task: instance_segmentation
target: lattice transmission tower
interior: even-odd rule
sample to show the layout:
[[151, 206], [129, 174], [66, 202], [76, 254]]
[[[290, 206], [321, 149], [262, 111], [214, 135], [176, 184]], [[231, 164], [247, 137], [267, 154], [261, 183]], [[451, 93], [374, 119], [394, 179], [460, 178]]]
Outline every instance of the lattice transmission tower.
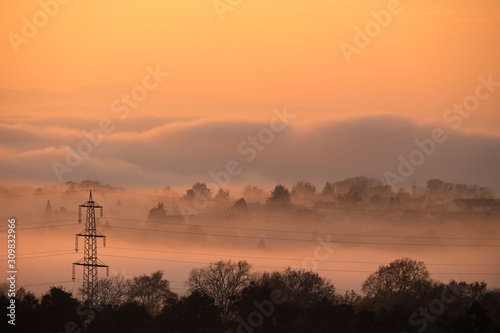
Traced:
[[78, 237], [81, 236], [85, 238], [84, 258], [72, 264], [72, 279], [75, 280], [75, 265], [83, 266], [83, 301], [88, 303], [91, 308], [97, 300], [98, 294], [98, 268], [102, 267], [106, 267], [108, 277], [109, 275], [109, 266], [105, 265], [102, 261], [97, 258], [97, 238], [103, 238], [103, 245], [106, 246], [106, 236], [96, 230], [95, 211], [96, 207], [100, 209], [100, 215], [102, 218], [103, 207], [97, 204], [92, 198], [92, 190], [90, 190], [89, 200], [79, 206], [79, 216], [78, 221], [81, 225], [81, 208], [86, 208], [86, 220], [85, 229], [76, 235], [75, 240], [75, 251], [78, 252]]

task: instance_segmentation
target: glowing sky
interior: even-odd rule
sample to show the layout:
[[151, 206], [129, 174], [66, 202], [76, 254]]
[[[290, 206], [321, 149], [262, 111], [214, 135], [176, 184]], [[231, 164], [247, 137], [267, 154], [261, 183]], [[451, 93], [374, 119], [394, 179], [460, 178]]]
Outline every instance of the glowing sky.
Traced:
[[[108, 170], [122, 170], [123, 182], [130, 184], [131, 173], [144, 175], [146, 184], [186, 181], [220, 167], [234, 154], [239, 143], [272, 119], [272, 109], [285, 107], [297, 117], [288, 133], [295, 144], [303, 139], [325, 143], [352, 137], [362, 139], [373, 120], [376, 136], [386, 132], [390, 138], [376, 143], [406, 142], [383, 151], [375, 146], [356, 145], [356, 156], [366, 155], [374, 150], [381, 153], [369, 158], [376, 170], [352, 166], [361, 160], [356, 157], [340, 166], [329, 162], [318, 169], [339, 167], [338, 175], [300, 164], [283, 179], [271, 169], [250, 170], [261, 181], [291, 181], [293, 177], [337, 178], [353, 172], [378, 176], [397, 167], [397, 156], [409, 154], [414, 139], [427, 137], [432, 126], [451, 126], [442, 120], [445, 111], [475, 92], [480, 75], [500, 82], [500, 4], [497, 0], [305, 1], [219, 1], [216, 9], [212, 0], [166, 1], [113, 0], [109, 1], [32, 1], [25, 0], [0, 3], [0, 96], [1, 153], [10, 161], [1, 163], [2, 174], [16, 180], [57, 181], [50, 167], [50, 161], [64, 159], [67, 148], [84, 138], [81, 131], [96, 128], [103, 117], [112, 119], [116, 127], [84, 162], [89, 169], [76, 171], [64, 180], [92, 178], [95, 173], [104, 181], [120, 182], [120, 178]], [[446, 169], [459, 162], [447, 159], [466, 147], [465, 160], [477, 159], [489, 166], [486, 171], [471, 167], [467, 172], [451, 176], [453, 182], [474, 172], [485, 177], [470, 180], [500, 188], [498, 175], [494, 173], [500, 162], [494, 152], [499, 149], [500, 86], [461, 125], [448, 155], [437, 156], [416, 179], [423, 180], [434, 172], [440, 177], [446, 177]], [[170, 73], [123, 120], [112, 110], [112, 102], [142, 83], [148, 72], [148, 68]], [[213, 135], [211, 131], [228, 134], [203, 150], [215, 150], [215, 162], [204, 168], [177, 167], [151, 157], [161, 151], [170, 152], [173, 141], [183, 139], [184, 148], [164, 157], [176, 163], [186, 158], [193, 164], [203, 164], [207, 160], [197, 160], [192, 156], [207, 139], [201, 133]], [[347, 60], [340, 46], [344, 43], [356, 46], [357, 31], [374, 25], [376, 15], [385, 23]], [[347, 121], [357, 131], [349, 134], [332, 132]], [[327, 159], [346, 158], [352, 156], [334, 149]], [[153, 150], [140, 161], [136, 157], [147, 147]], [[390, 18], [383, 15], [391, 8], [399, 8]], [[315, 137], [319, 125], [327, 135]], [[270, 158], [259, 162], [269, 166], [276, 162]], [[311, 158], [305, 148], [295, 153]], [[409, 125], [406, 137], [397, 136]], [[42, 6], [53, 15], [43, 15]], [[279, 149], [287, 157], [286, 146]], [[314, 164], [323, 161], [318, 154]], [[444, 163], [444, 170], [433, 168]]]

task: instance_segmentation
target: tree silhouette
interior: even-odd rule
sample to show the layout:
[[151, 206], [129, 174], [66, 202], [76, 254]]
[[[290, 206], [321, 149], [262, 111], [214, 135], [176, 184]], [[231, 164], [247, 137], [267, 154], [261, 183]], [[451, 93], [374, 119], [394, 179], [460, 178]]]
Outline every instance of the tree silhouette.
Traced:
[[45, 210], [46, 216], [51, 216], [53, 211], [52, 210], [51, 203], [50, 205], [50, 200], [47, 200], [46, 208]]
[[324, 186], [322, 190], [322, 194], [325, 196], [333, 196], [335, 193], [335, 189], [333, 185], [329, 182], [327, 181]]
[[271, 192], [271, 196], [267, 198], [266, 203], [269, 205], [282, 205], [286, 206], [291, 204], [291, 198], [290, 191], [284, 186], [280, 184], [279, 184], [275, 186], [275, 187]]
[[46, 332], [55, 331], [63, 331], [65, 328], [68, 322], [74, 322], [77, 327], [82, 327], [83, 319], [77, 312], [78, 307], [80, 303], [77, 299], [73, 297], [71, 293], [67, 292], [61, 287], [51, 287], [49, 291], [41, 297], [39, 316], [41, 320], [38, 322], [37, 331], [42, 331]]
[[149, 221], [159, 221], [163, 220], [167, 218], [167, 211], [163, 202], [158, 202], [157, 206], [151, 209], [149, 212], [147, 219]]
[[134, 277], [131, 282], [129, 292], [129, 299], [135, 302], [141, 306], [144, 306], [150, 314], [154, 315], [158, 314], [163, 307], [169, 300], [171, 298], [177, 297], [170, 289], [168, 280], [163, 279], [163, 271], [156, 271], [149, 276], [147, 275], [142, 275], [138, 277]]
[[188, 285], [191, 292], [199, 292], [213, 298], [216, 305], [221, 309], [222, 315], [222, 319], [226, 320], [231, 317], [230, 307], [235, 298], [242, 289], [247, 286], [250, 278], [251, 265], [244, 261], [234, 262], [230, 261], [219, 261], [214, 263], [210, 263], [207, 267], [201, 268], [196, 268], [191, 271], [188, 278]]
[[218, 192], [217, 192], [215, 197], [214, 199], [218, 201], [225, 201], [229, 199], [229, 190], [225, 189], [219, 188]]
[[219, 309], [214, 303], [213, 298], [196, 291], [187, 296], [183, 297], [169, 306], [165, 307], [161, 315], [156, 320], [158, 326], [162, 328], [161, 332], [170, 332], [215, 333], [224, 332], [223, 323], [220, 317], [220, 313]]
[[291, 196], [296, 197], [303, 199], [307, 199], [314, 198], [314, 197], [316, 193], [316, 188], [311, 182], [302, 180], [301, 181], [297, 181], [292, 187]]
[[[316, 332], [309, 330], [300, 330], [301, 315], [302, 309], [287, 301], [285, 296], [280, 291], [270, 286], [268, 282], [260, 281], [252, 281], [240, 294], [234, 303], [232, 308], [234, 312], [238, 314], [238, 319], [234, 322], [235, 328], [229, 332], [257, 332], [261, 333], [272, 332]], [[279, 303], [274, 303], [277, 299]]]
[[245, 196], [254, 194], [259, 195], [263, 193], [264, 191], [263, 189], [255, 185], [245, 185], [242, 191], [242, 195], [244, 195]]
[[430, 275], [425, 265], [422, 261], [418, 261], [407, 258], [402, 258], [394, 261], [384, 266], [380, 266], [378, 270], [370, 275], [362, 284], [362, 291], [366, 293], [367, 297], [381, 299], [386, 302], [390, 303], [399, 301], [403, 298], [407, 296], [418, 298], [426, 295], [432, 286]]
[[442, 190], [444, 185], [445, 184], [443, 180], [439, 179], [430, 179], [427, 181], [427, 185], [426, 189], [431, 193], [436, 193]]
[[183, 198], [186, 200], [193, 200], [197, 199], [202, 200], [208, 200], [212, 197], [210, 189], [207, 187], [205, 183], [195, 183], [192, 187], [192, 188], [187, 190], [186, 193]]
[[[250, 265], [246, 262], [220, 261], [192, 271], [188, 280], [189, 290], [180, 300], [170, 290], [161, 270], [127, 280], [122, 276], [99, 280], [101, 300], [91, 309], [60, 287], [52, 287], [40, 298], [20, 287], [16, 293], [16, 332], [165, 332], [169, 333], [268, 332], [349, 332], [353, 333], [380, 332], [500, 332], [500, 289], [488, 289], [485, 282], [458, 282], [453, 280], [447, 283], [432, 282], [423, 262], [402, 258], [381, 267], [370, 275], [362, 286], [366, 296], [362, 297], [351, 291], [341, 296], [336, 294], [332, 283], [315, 272], [289, 268], [283, 271], [271, 272], [250, 275]], [[0, 282], [0, 306], [7, 308], [10, 303], [8, 296], [9, 284]], [[4, 320], [0, 325], [2, 333], [12, 331], [13, 327]], [[426, 299], [420, 303], [414, 300], [426, 295]]]
[[264, 190], [261, 188], [255, 185], [245, 185], [241, 193], [242, 195], [247, 201], [258, 202], [262, 199], [264, 199]]
[[116, 332], [125, 333], [148, 332], [152, 332], [151, 316], [145, 307], [133, 302], [128, 302], [117, 308], [106, 306], [96, 314], [95, 319], [91, 321], [89, 326], [84, 330], [76, 330], [71, 332], [84, 332], [101, 333]]
[[131, 281], [125, 278], [123, 275], [120, 274], [115, 276], [107, 278], [103, 278], [99, 279], [98, 287], [99, 289], [99, 298], [98, 302], [102, 305], [109, 305], [116, 308], [124, 304], [128, 301], [131, 294], [130, 289], [131, 285]]
[[232, 211], [237, 214], [241, 214], [246, 213], [248, 208], [247, 205], [246, 201], [244, 198], [240, 198], [234, 203], [232, 207]]
[[335, 289], [334, 285], [327, 280], [319, 276], [318, 272], [308, 271], [301, 269], [293, 269], [289, 267], [287, 269], [281, 272], [276, 271], [271, 273], [264, 273], [260, 279], [260, 283], [268, 283], [272, 288], [281, 290], [286, 297], [287, 301], [302, 308], [306, 308], [318, 300], [325, 299], [332, 301], [336, 301]]

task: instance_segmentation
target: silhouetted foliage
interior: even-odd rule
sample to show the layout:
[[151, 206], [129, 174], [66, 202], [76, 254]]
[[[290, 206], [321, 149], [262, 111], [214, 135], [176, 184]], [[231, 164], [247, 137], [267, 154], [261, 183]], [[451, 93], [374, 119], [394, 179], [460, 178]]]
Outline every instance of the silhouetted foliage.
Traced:
[[69, 187], [67, 191], [71, 192], [73, 190], [77, 187], [81, 190], [90, 190], [88, 189], [97, 190], [118, 191], [122, 191], [126, 190], [126, 188], [118, 186], [114, 186], [109, 184], [104, 184], [103, 185], [101, 181], [93, 180], [84, 180], [77, 184], [74, 182], [68, 182], [64, 183]]
[[145, 332], [152, 332], [153, 327], [152, 323], [152, 319], [146, 308], [134, 302], [128, 302], [117, 308], [112, 308], [110, 305], [105, 307], [95, 315], [95, 319], [91, 321], [88, 330], [89, 333], [97, 333], [120, 332], [128, 333]]
[[380, 266], [376, 272], [369, 275], [369, 276], [362, 285], [362, 289], [368, 298], [373, 298], [378, 304], [394, 304], [403, 300], [408, 297], [417, 299], [427, 295], [432, 285], [429, 272], [423, 262], [412, 260], [408, 258], [404, 258], [396, 260], [385, 266]]
[[325, 196], [329, 196], [331, 197], [335, 195], [335, 189], [333, 185], [329, 182], [327, 181], [324, 186], [322, 190], [322, 194]]
[[[93, 308], [81, 303], [61, 287], [52, 287], [40, 298], [22, 288], [16, 292], [16, 332], [80, 332], [84, 333], [121, 332], [213, 333], [254, 332], [300, 333], [307, 332], [363, 333], [408, 332], [480, 332], [491, 333], [500, 331], [500, 290], [489, 290], [484, 282], [458, 282], [453, 280], [446, 284], [431, 281], [424, 264], [406, 257], [381, 267], [369, 276], [363, 285], [366, 296], [357, 295], [354, 290], [338, 296], [332, 283], [315, 272], [289, 268], [283, 271], [250, 274], [250, 265], [245, 262], [220, 261], [201, 268], [193, 269], [188, 279], [189, 291], [179, 299], [171, 291], [161, 271], [128, 279], [121, 276], [100, 280], [100, 301]], [[10, 303], [7, 294], [10, 287], [4, 282], [0, 287], [0, 306], [6, 308]], [[0, 326], [4, 332], [11, 331], [13, 327], [4, 320]]]
[[248, 207], [247, 206], [246, 200], [244, 198], [240, 198], [234, 203], [232, 207], [232, 211], [237, 214], [239, 214], [247, 212]]
[[80, 303], [77, 299], [73, 297], [71, 293], [67, 292], [61, 287], [51, 287], [49, 291], [42, 296], [39, 308], [39, 312], [37, 329], [36, 331], [44, 332], [57, 331], [63, 331], [68, 323], [71, 322], [75, 323], [75, 326], [82, 327], [83, 321], [84, 318], [77, 313]]
[[47, 202], [45, 210], [45, 215], [47, 216], [51, 216], [53, 211], [52, 210], [51, 203], [50, 205], [50, 200], [47, 200]]
[[218, 192], [217, 192], [215, 197], [214, 200], [219, 201], [225, 201], [229, 199], [229, 190], [225, 189], [219, 188]]
[[205, 183], [195, 183], [190, 190], [189, 188], [183, 198], [186, 200], [207, 200], [211, 199], [212, 195], [210, 190], [206, 185]]
[[284, 186], [280, 184], [279, 184], [275, 186], [275, 187], [271, 192], [271, 196], [267, 198], [266, 204], [270, 205], [277, 205], [286, 206], [291, 204], [291, 195], [289, 190]]
[[163, 202], [159, 202], [156, 207], [153, 207], [149, 212], [147, 219], [149, 221], [161, 221], [166, 219], [167, 217], [167, 210]]
[[301, 269], [293, 269], [289, 267], [285, 270], [281, 272], [276, 271], [271, 273], [263, 273], [260, 279], [261, 283], [267, 283], [273, 288], [282, 291], [286, 297], [287, 301], [302, 308], [305, 308], [309, 306], [317, 300], [326, 299], [333, 302], [336, 300], [335, 287], [327, 280], [319, 276], [318, 272], [308, 271]]
[[220, 310], [214, 303], [214, 299], [197, 291], [193, 291], [190, 295], [172, 303], [164, 308], [161, 315], [157, 317], [156, 322], [158, 327], [164, 328], [163, 332], [208, 333], [218, 333], [224, 331], [224, 324], [220, 317]]
[[168, 303], [169, 299], [177, 297], [170, 289], [168, 280], [163, 279], [163, 271], [156, 271], [149, 276], [147, 275], [142, 275], [138, 277], [134, 277], [130, 283], [129, 294], [129, 300], [135, 302], [139, 305], [144, 307], [151, 315], [155, 315], [160, 312], [164, 305]]

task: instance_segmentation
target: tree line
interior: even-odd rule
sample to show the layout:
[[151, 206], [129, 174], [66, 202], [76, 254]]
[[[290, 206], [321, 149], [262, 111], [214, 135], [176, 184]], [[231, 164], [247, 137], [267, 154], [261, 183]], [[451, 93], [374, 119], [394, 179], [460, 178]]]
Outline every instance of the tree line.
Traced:
[[[39, 298], [22, 288], [16, 292], [16, 328], [18, 332], [209, 332], [376, 332], [500, 332], [500, 290], [488, 288], [484, 282], [465, 283], [452, 280], [447, 283], [432, 280], [424, 263], [407, 258], [403, 258], [381, 266], [366, 278], [361, 287], [362, 295], [353, 291], [337, 292], [333, 283], [316, 272], [290, 267], [282, 271], [264, 272], [253, 272], [251, 264], [245, 261], [218, 261], [192, 270], [186, 282], [187, 290], [185, 294], [179, 295], [173, 292], [162, 271], [130, 278], [119, 275], [98, 280], [99, 297], [93, 305], [80, 301], [76, 296], [60, 287], [53, 286]], [[5, 283], [0, 291], [0, 305], [5, 309], [9, 303]], [[2, 323], [5, 329], [8, 324], [5, 319]]]

